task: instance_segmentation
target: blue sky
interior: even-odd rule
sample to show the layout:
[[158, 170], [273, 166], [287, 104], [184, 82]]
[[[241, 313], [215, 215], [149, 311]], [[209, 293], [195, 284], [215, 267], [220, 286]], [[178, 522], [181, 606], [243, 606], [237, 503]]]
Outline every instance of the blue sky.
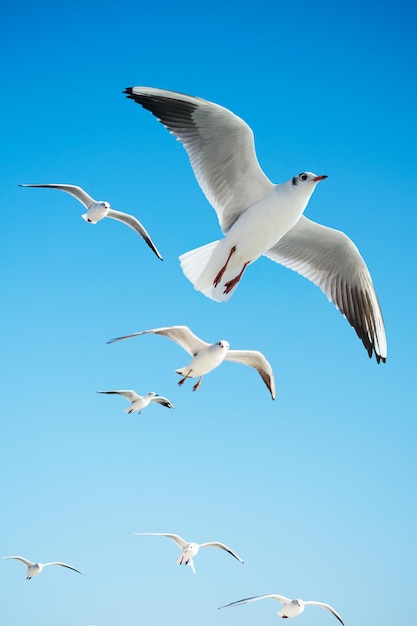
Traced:
[[[0, 175], [2, 282], [2, 378], [0, 555], [22, 555], [34, 561], [62, 560], [86, 572], [86, 578], [61, 568], [50, 568], [28, 583], [22, 563], [0, 560], [0, 623], [9, 626], [103, 626], [149, 624], [224, 626], [277, 623], [278, 603], [267, 601], [221, 611], [217, 607], [248, 596], [273, 593], [331, 603], [349, 626], [414, 625], [416, 505], [415, 332], [416, 165], [415, 8], [411, 3], [258, 2], [252, 6], [214, 1], [210, 3], [16, 3], [3, 9], [0, 50], [5, 61], [1, 80], [2, 142]], [[371, 272], [384, 315], [388, 341], [388, 363], [378, 366], [366, 353], [351, 327], [313, 284], [264, 258], [249, 268], [229, 304], [216, 304], [195, 291], [180, 270], [178, 255], [221, 236], [217, 218], [194, 179], [185, 151], [150, 114], [123, 96], [123, 88], [135, 85], [161, 87], [200, 96], [230, 108], [253, 127], [259, 163], [273, 182], [281, 182], [306, 169], [329, 176], [316, 190], [305, 213], [309, 218], [347, 233], [359, 248]], [[261, 349], [274, 368], [278, 397], [273, 403], [258, 374], [230, 362], [208, 375], [195, 394], [189, 382], [179, 389], [175, 369], [187, 364], [187, 354], [165, 338], [151, 335], [108, 346], [105, 341], [122, 334], [183, 323], [209, 343], [226, 338], [233, 348]], [[165, 260], [162, 264], [133, 232], [110, 219], [90, 227], [80, 217], [84, 207], [59, 191], [19, 188], [19, 183], [58, 183], [78, 184], [94, 197], [110, 201], [114, 209], [134, 213], [149, 231]], [[243, 557], [244, 566], [218, 550], [203, 551], [195, 558], [196, 574], [175, 564], [179, 550], [166, 538], [129, 536], [130, 531], [174, 532], [197, 542], [219, 540]], [[127, 400], [95, 394], [98, 389], [153, 390], [171, 399], [176, 409], [151, 406], [139, 416], [123, 414]], [[297, 623], [313, 626], [337, 623], [330, 614], [309, 606]]]

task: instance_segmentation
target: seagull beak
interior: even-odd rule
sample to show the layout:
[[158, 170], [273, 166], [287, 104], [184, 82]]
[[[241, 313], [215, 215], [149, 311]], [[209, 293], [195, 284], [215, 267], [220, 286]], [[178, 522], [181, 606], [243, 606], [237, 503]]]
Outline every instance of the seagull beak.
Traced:
[[313, 182], [318, 182], [327, 178], [329, 176], [325, 175], [320, 175], [322, 176], [315, 176], [317, 177], [313, 178]]

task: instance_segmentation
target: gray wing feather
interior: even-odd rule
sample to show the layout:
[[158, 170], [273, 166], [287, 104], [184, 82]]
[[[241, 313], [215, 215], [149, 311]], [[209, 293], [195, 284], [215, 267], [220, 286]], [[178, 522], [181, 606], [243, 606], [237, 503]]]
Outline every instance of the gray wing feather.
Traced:
[[107, 214], [107, 217], [117, 220], [127, 225], [138, 233], [144, 240], [151, 249], [156, 255], [156, 256], [162, 260], [162, 257], [152, 240], [150, 236], [146, 230], [140, 222], [132, 215], [110, 209]]
[[63, 566], [64, 567], [72, 570], [76, 572], [82, 574], [80, 575], [85, 575], [84, 573], [77, 569], [65, 563], [61, 562], [51, 562], [43, 564], [44, 566], [55, 565]]
[[216, 211], [223, 232], [227, 232], [242, 212], [269, 192], [273, 186], [260, 167], [255, 152], [253, 133], [249, 126], [241, 119], [224, 107], [202, 99], [171, 91], [146, 87], [132, 87], [125, 90], [127, 96], [151, 112], [183, 145], [187, 152], [196, 178], [205, 195]]
[[292, 601], [290, 599], [280, 595], [274, 594], [266, 594], [268, 595], [263, 595], [244, 599], [230, 603], [218, 608], [225, 608], [233, 606], [237, 606], [243, 604], [269, 598], [273, 599], [280, 602], [284, 604]]
[[318, 224], [302, 216], [296, 225], [274, 246], [265, 253], [266, 257], [295, 271], [307, 278], [321, 289], [347, 319], [363, 343], [371, 358], [374, 351], [377, 362], [386, 361], [387, 348], [384, 324], [380, 307], [368, 268], [355, 245], [344, 233]]
[[65, 192], [71, 195], [81, 202], [87, 209], [96, 202], [95, 200], [80, 187], [78, 186], [66, 184], [22, 184], [19, 186], [26, 187], [51, 188], [60, 190]]
[[242, 563], [243, 563], [243, 560], [233, 551], [227, 546], [225, 544], [218, 542], [207, 542], [199, 545], [200, 548], [206, 547], [219, 548], [227, 552]]
[[326, 609], [332, 613], [341, 623], [344, 626], [346, 626], [345, 625], [342, 619], [338, 613], [328, 604], [314, 601], [305, 601], [304, 604], [307, 605], [307, 604], [312, 605], [318, 606], [322, 608]]
[[106, 343], [110, 343], [146, 334], [157, 334], [165, 336], [180, 345], [185, 350], [193, 356], [199, 352], [202, 349], [210, 345], [200, 339], [186, 326], [172, 326], [170, 327], [164, 327], [143, 331], [129, 335], [116, 338], [109, 341]]
[[26, 565], [28, 568], [31, 564], [32, 566], [34, 563], [23, 557], [19, 556], [6, 556], [1, 558], [6, 559], [15, 559], [20, 561]]
[[174, 408], [174, 406], [167, 398], [160, 396], [155, 396], [151, 398], [151, 402], [155, 402], [160, 404], [168, 408]]
[[132, 402], [140, 398], [140, 397], [137, 393], [132, 390], [117, 390], [113, 391], [98, 391], [98, 393], [103, 394], [112, 394], [121, 395], [125, 397]]
[[275, 399], [276, 393], [276, 389], [273, 371], [271, 366], [262, 353], [258, 351], [228, 350], [225, 360], [236, 362], [255, 368], [259, 373], [270, 392], [272, 399]]
[[176, 545], [182, 549], [184, 549], [189, 543], [180, 536], [176, 534], [163, 533], [141, 532], [134, 532], [130, 534], [138, 535], [161, 536], [163, 536], [171, 539]]

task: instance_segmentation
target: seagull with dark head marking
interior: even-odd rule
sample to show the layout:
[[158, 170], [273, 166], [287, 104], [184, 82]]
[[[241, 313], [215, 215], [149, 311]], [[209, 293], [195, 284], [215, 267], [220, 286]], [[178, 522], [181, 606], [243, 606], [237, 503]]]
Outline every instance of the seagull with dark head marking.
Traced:
[[335, 616], [343, 626], [345, 625], [340, 616], [329, 604], [315, 601], [304, 601], [300, 599], [292, 599], [276, 594], [266, 594], [268, 595], [257, 596], [236, 601], [218, 608], [225, 608], [235, 606], [268, 598], [275, 600], [283, 604], [282, 609], [276, 614], [283, 618], [288, 618], [295, 617], [303, 613], [306, 605], [315, 605], [327, 610]]
[[27, 566], [27, 574], [26, 579], [29, 580], [35, 576], [41, 573], [44, 567], [52, 565], [58, 565], [72, 570], [80, 574], [85, 575], [85, 574], [77, 569], [65, 563], [61, 562], [37, 563], [32, 562], [25, 558], [20, 556], [6, 556], [2, 559], [13, 559], [18, 560]]
[[211, 299], [221, 302], [230, 298], [248, 266], [263, 255], [303, 275], [320, 288], [348, 320], [363, 343], [370, 357], [374, 353], [378, 363], [386, 360], [387, 348], [383, 319], [378, 300], [368, 268], [355, 245], [344, 233], [315, 223], [302, 215], [319, 181], [328, 177], [305, 171], [280, 184], [273, 184], [261, 169], [256, 156], [252, 130], [245, 122], [228, 109], [207, 100], [172, 91], [149, 87], [136, 86], [127, 88], [124, 93], [153, 114], [183, 145], [188, 154], [197, 181], [216, 212], [224, 238], [186, 253], [180, 256], [181, 268], [196, 289]]
[[109, 202], [103, 201], [96, 201], [84, 191], [81, 187], [68, 184], [21, 184], [20, 187], [29, 187], [58, 189], [67, 193], [79, 200], [87, 209], [87, 213], [80, 216], [89, 223], [95, 224], [106, 217], [114, 219], [125, 224], [137, 232], [144, 240], [158, 258], [163, 259], [146, 230], [143, 226], [134, 216], [118, 211], [112, 209]]
[[188, 378], [200, 378], [193, 387], [194, 392], [200, 386], [203, 376], [217, 367], [224, 361], [234, 361], [255, 368], [259, 373], [274, 399], [276, 394], [274, 376], [271, 366], [261, 352], [250, 350], [229, 350], [229, 343], [223, 339], [210, 345], [199, 338], [186, 326], [170, 326], [138, 332], [113, 339], [106, 343], [111, 343], [146, 334], [158, 334], [167, 337], [178, 344], [193, 357], [188, 365], [175, 371], [183, 378], [177, 383], [181, 386]]
[[195, 572], [193, 558], [199, 552], [200, 548], [208, 547], [213, 548], [218, 548], [226, 551], [243, 564], [243, 561], [237, 554], [224, 544], [219, 542], [207, 542], [200, 544], [193, 542], [189, 542], [185, 540], [180, 536], [176, 534], [162, 533], [133, 532], [134, 535], [142, 535], [163, 536], [170, 539], [181, 549], [181, 553], [177, 560], [177, 564], [182, 564], [190, 566], [194, 574]]

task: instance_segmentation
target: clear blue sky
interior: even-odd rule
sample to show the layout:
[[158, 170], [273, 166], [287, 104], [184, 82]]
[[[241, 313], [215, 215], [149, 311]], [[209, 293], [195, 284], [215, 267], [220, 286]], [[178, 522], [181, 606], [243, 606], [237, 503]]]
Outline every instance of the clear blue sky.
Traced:
[[[69, 3], [17, 2], [4, 8], [0, 27], [2, 131], [0, 158], [2, 289], [1, 474], [0, 556], [20, 554], [34, 561], [62, 560], [86, 572], [85, 578], [62, 568], [50, 568], [28, 583], [22, 563], [0, 560], [0, 624], [10, 626], [137, 626], [196, 626], [277, 625], [279, 605], [271, 600], [217, 612], [217, 606], [252, 595], [274, 593], [331, 603], [349, 626], [414, 626], [416, 539], [416, 283], [416, 159], [415, 6], [410, 2], [305, 2], [208, 3], [76, 2]], [[306, 170], [329, 176], [315, 191], [305, 215], [347, 233], [359, 248], [371, 272], [384, 315], [388, 339], [387, 365], [371, 362], [353, 330], [317, 288], [294, 273], [263, 258], [250, 267], [229, 304], [216, 304], [195, 291], [180, 270], [178, 255], [220, 237], [218, 219], [194, 179], [185, 151], [150, 114], [123, 96], [123, 88], [135, 85], [161, 87], [200, 96], [228, 107], [252, 125], [260, 165], [275, 183]], [[229, 362], [207, 376], [195, 394], [189, 382], [179, 389], [175, 369], [186, 364], [188, 356], [169, 340], [152, 335], [106, 346], [111, 337], [172, 324], [185, 324], [208, 342], [227, 339], [233, 348], [261, 349], [274, 368], [278, 394], [274, 403], [256, 372]], [[90, 227], [80, 217], [84, 207], [59, 191], [20, 188], [18, 183], [59, 183], [79, 184], [95, 198], [111, 201], [113, 208], [135, 214], [146, 226], [165, 259], [162, 264], [132, 231], [110, 219]], [[203, 551], [195, 558], [196, 574], [175, 564], [179, 550], [166, 538], [129, 536], [130, 531], [175, 532], [193, 541], [224, 541], [245, 560], [244, 566], [216, 549]], [[124, 414], [125, 399], [95, 394], [102, 389], [153, 390], [171, 399], [176, 410], [151, 405], [141, 416]], [[309, 606], [296, 624], [323, 626], [337, 623], [330, 614]]]

